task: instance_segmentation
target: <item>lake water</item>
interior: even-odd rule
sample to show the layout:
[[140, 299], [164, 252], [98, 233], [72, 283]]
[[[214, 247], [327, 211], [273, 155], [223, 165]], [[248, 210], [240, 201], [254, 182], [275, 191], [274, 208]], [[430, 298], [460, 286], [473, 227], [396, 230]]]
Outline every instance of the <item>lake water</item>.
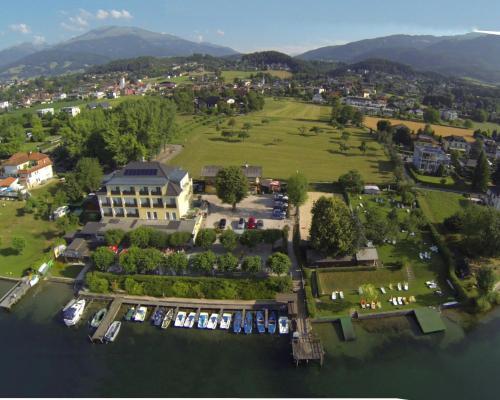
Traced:
[[[277, 336], [236, 335], [226, 332], [173, 329], [162, 331], [147, 324], [125, 323], [116, 342], [108, 345], [93, 345], [88, 341], [85, 323], [74, 329], [66, 328], [60, 320], [60, 310], [71, 297], [71, 289], [66, 285], [44, 282], [13, 308], [13, 313], [0, 312], [1, 361], [0, 368], [0, 392], [1, 396], [211, 396], [281, 396], [286, 397], [309, 396], [378, 396], [417, 399], [493, 399], [500, 386], [498, 382], [498, 365], [500, 361], [500, 309], [465, 329], [452, 320], [463, 318], [457, 312], [445, 317], [447, 332], [428, 336], [420, 335], [414, 322], [408, 318], [372, 321], [355, 324], [357, 340], [347, 343], [342, 341], [336, 327], [331, 324], [314, 326], [320, 336], [327, 352], [323, 368], [314, 363], [296, 368], [292, 362], [288, 340]], [[0, 281], [0, 294], [12, 284]]]

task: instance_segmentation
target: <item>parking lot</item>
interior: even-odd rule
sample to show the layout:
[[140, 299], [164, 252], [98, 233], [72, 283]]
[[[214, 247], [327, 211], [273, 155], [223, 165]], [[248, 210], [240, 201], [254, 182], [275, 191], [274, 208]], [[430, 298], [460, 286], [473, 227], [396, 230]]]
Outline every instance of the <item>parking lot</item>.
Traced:
[[205, 228], [216, 228], [221, 218], [226, 218], [228, 227], [232, 229], [237, 233], [243, 233], [237, 227], [239, 218], [244, 218], [246, 222], [251, 215], [257, 220], [262, 220], [264, 223], [264, 229], [281, 229], [286, 225], [292, 226], [290, 219], [273, 219], [272, 215], [273, 211], [274, 200], [272, 195], [250, 195], [237, 205], [237, 209], [233, 213], [231, 205], [224, 204], [218, 199], [216, 195], [204, 195], [203, 199], [209, 202], [208, 215], [205, 221]]

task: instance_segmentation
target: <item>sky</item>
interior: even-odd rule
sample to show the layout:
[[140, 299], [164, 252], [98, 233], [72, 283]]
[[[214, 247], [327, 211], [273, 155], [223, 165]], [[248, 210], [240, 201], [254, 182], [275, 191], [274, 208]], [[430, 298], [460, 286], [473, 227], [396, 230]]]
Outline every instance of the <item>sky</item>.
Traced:
[[136, 26], [154, 31], [167, 33], [195, 41], [204, 41], [231, 47], [241, 52], [247, 52], [272, 49], [295, 54], [314, 48], [399, 33], [445, 35], [463, 34], [477, 29], [498, 33], [500, 29], [500, 0], [254, 0], [36, 0], [2, 0], [0, 15], [0, 49], [24, 42], [46, 43], [53, 44], [68, 39], [100, 26], [115, 25]]

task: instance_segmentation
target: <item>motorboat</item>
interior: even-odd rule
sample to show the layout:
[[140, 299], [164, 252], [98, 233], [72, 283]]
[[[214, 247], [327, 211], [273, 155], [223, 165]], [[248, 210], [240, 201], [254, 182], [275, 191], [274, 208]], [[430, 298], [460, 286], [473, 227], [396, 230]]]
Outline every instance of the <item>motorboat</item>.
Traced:
[[223, 313], [220, 323], [220, 328], [223, 329], [228, 330], [230, 327], [232, 316], [232, 314], [230, 313]]
[[400, 282], [399, 283], [398, 281], [397, 286], [398, 291], [401, 291], [402, 290], [402, 286]]
[[209, 316], [209, 314], [205, 312], [201, 312], [199, 315], [198, 322], [198, 328], [203, 329], [207, 328]]
[[110, 326], [107, 331], [104, 337], [104, 341], [108, 343], [110, 342], [114, 342], [121, 328], [121, 322], [119, 321], [114, 321]]
[[159, 308], [155, 310], [151, 319], [153, 324], [153, 325], [158, 327], [162, 324], [166, 311], [164, 307], [159, 307]]
[[282, 316], [278, 318], [279, 332], [280, 335], [289, 334], [289, 321], [288, 317], [284, 316]]
[[274, 334], [276, 331], [276, 322], [277, 324], [276, 318], [276, 314], [275, 312], [271, 312], [268, 319], [268, 331], [270, 334]]
[[233, 327], [233, 332], [236, 333], [240, 333], [242, 328], [242, 313], [239, 311], [238, 310], [235, 314], [234, 318]]
[[216, 329], [218, 321], [219, 316], [220, 315], [216, 313], [212, 313], [208, 321], [207, 329]]
[[83, 314], [86, 304], [85, 299], [76, 300], [76, 301], [63, 310], [63, 320], [66, 326], [71, 326], [76, 325], [81, 318]]
[[138, 322], [144, 322], [146, 318], [147, 311], [147, 307], [143, 306], [141, 306], [136, 309], [136, 310], [133, 317], [133, 321]]
[[167, 329], [170, 325], [173, 318], [174, 311], [173, 309], [169, 309], [166, 313], [164, 317], [161, 325], [161, 329]]
[[257, 311], [256, 314], [256, 320], [257, 328], [259, 333], [265, 333], [265, 326], [264, 313], [261, 311]]
[[131, 321], [135, 313], [135, 307], [130, 307], [124, 317], [125, 320], [127, 321]]
[[409, 290], [409, 286], [408, 282], [404, 282], [404, 283], [403, 287], [405, 291], [408, 291]]
[[187, 313], [183, 311], [179, 311], [177, 314], [174, 324], [175, 327], [183, 327], [187, 317]]
[[185, 320], [184, 325], [185, 328], [191, 328], [193, 327], [195, 322], [196, 314], [195, 312], [190, 312]]
[[105, 308], [103, 308], [94, 314], [94, 315], [91, 321], [90, 322], [90, 326], [93, 328], [97, 328], [101, 323], [107, 313], [107, 309]]
[[244, 326], [244, 330], [245, 334], [250, 334], [252, 333], [253, 323], [253, 317], [252, 312], [248, 311], [245, 316]]

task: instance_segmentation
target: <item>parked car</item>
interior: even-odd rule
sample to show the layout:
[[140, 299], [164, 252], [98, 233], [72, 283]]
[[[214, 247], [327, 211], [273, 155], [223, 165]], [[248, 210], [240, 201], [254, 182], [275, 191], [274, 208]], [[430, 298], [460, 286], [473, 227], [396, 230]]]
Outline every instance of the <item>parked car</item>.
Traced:
[[219, 222], [218, 227], [219, 229], [224, 230], [226, 228], [227, 220], [224, 218], [222, 218]]
[[280, 200], [284, 197], [283, 196], [281, 193], [277, 193], [274, 195], [274, 199], [275, 201]]
[[264, 229], [264, 221], [262, 220], [258, 220], [256, 224], [257, 229]]
[[252, 216], [248, 218], [247, 227], [247, 229], [255, 229], [256, 227], [256, 222], [255, 217]]
[[273, 218], [279, 219], [283, 219], [286, 218], [286, 212], [283, 211], [279, 209], [274, 209], [272, 214]]
[[238, 222], [237, 228], [240, 229], [245, 229], [245, 222], [244, 218], [240, 218]]

